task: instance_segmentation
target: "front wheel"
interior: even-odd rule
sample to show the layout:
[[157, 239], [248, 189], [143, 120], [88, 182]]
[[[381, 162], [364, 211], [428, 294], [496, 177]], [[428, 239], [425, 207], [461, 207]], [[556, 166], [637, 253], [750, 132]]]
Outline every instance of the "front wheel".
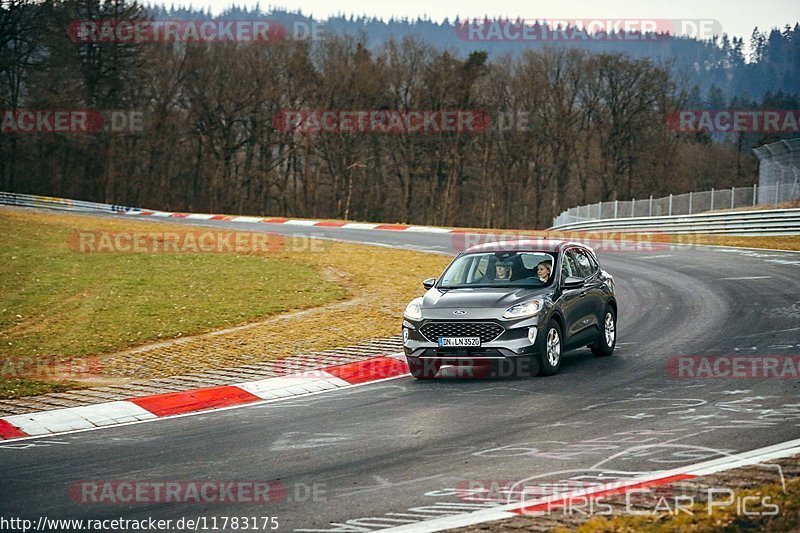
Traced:
[[539, 355], [539, 370], [538, 374], [547, 376], [556, 374], [560, 368], [562, 352], [562, 339], [560, 326], [556, 320], [551, 319], [542, 338], [542, 344]]
[[604, 313], [603, 318], [602, 330], [598, 342], [594, 344], [590, 347], [593, 354], [598, 357], [604, 357], [612, 355], [616, 342], [616, 314], [614, 310], [611, 306], [607, 306]]

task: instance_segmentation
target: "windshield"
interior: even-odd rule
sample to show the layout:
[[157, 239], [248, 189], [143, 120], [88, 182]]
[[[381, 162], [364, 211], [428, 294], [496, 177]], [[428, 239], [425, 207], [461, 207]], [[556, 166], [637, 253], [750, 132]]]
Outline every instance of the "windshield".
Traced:
[[549, 285], [553, 279], [552, 270], [555, 256], [546, 252], [505, 252], [490, 252], [469, 254], [458, 257], [445, 271], [441, 277], [437, 288], [446, 289], [469, 287], [543, 287]]

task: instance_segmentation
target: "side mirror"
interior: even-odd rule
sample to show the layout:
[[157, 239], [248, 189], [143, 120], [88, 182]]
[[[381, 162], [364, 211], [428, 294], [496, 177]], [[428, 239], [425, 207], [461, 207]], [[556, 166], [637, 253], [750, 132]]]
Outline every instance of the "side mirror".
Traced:
[[423, 281], [422, 284], [425, 290], [428, 290], [432, 288], [435, 284], [437, 280], [436, 278], [428, 278]]
[[584, 279], [572, 276], [569, 276], [564, 279], [563, 284], [564, 288], [569, 289], [574, 289], [579, 288], [584, 286]]

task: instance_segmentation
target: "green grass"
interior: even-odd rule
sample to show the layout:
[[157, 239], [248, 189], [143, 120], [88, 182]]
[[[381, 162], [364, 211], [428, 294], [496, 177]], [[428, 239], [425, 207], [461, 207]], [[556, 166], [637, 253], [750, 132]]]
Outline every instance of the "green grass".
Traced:
[[63, 392], [83, 388], [79, 383], [70, 381], [60, 381], [56, 382], [26, 379], [18, 379], [0, 378], [0, 399], [12, 399], [38, 395], [56, 392]]
[[[291, 310], [315, 307], [347, 296], [343, 288], [322, 279], [313, 266], [282, 258], [244, 254], [163, 254], [81, 253], [68, 249], [68, 240], [75, 230], [128, 230], [140, 223], [6, 211], [0, 211], [0, 367], [14, 359], [53, 356], [82, 357], [116, 351], [154, 341], [214, 330]], [[4, 390], [29, 390], [49, 386], [35, 381], [5, 379], [16, 383], [0, 383], [0, 397], [11, 395]], [[152, 232], [152, 226], [140, 226]]]

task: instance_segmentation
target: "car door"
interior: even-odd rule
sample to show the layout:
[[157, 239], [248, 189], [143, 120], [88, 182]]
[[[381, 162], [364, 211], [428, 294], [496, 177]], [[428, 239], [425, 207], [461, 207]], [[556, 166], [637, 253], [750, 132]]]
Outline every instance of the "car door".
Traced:
[[565, 348], [568, 348], [579, 335], [581, 329], [580, 325], [582, 313], [581, 293], [584, 291], [582, 287], [569, 289], [564, 286], [564, 281], [569, 277], [577, 277], [577, 268], [575, 264], [574, 257], [567, 251], [562, 252], [559, 281], [560, 287], [560, 294], [558, 298], [558, 305], [564, 319], [564, 327], [565, 331], [563, 332]]
[[604, 281], [600, 275], [599, 266], [592, 258], [590, 252], [577, 246], [571, 250], [575, 264], [582, 278], [584, 278], [584, 285], [582, 295], [582, 319], [586, 327], [590, 329], [591, 336], [596, 337], [601, 327], [605, 301]]
[[[585, 283], [580, 287], [563, 291], [568, 297], [569, 308], [567, 320], [567, 335], [566, 342], [567, 348], [572, 348], [595, 341], [598, 329], [596, 291], [599, 286], [584, 251], [574, 247], [566, 250], [564, 259], [567, 267], [573, 277], [581, 278]], [[564, 274], [562, 270], [562, 279]]]

